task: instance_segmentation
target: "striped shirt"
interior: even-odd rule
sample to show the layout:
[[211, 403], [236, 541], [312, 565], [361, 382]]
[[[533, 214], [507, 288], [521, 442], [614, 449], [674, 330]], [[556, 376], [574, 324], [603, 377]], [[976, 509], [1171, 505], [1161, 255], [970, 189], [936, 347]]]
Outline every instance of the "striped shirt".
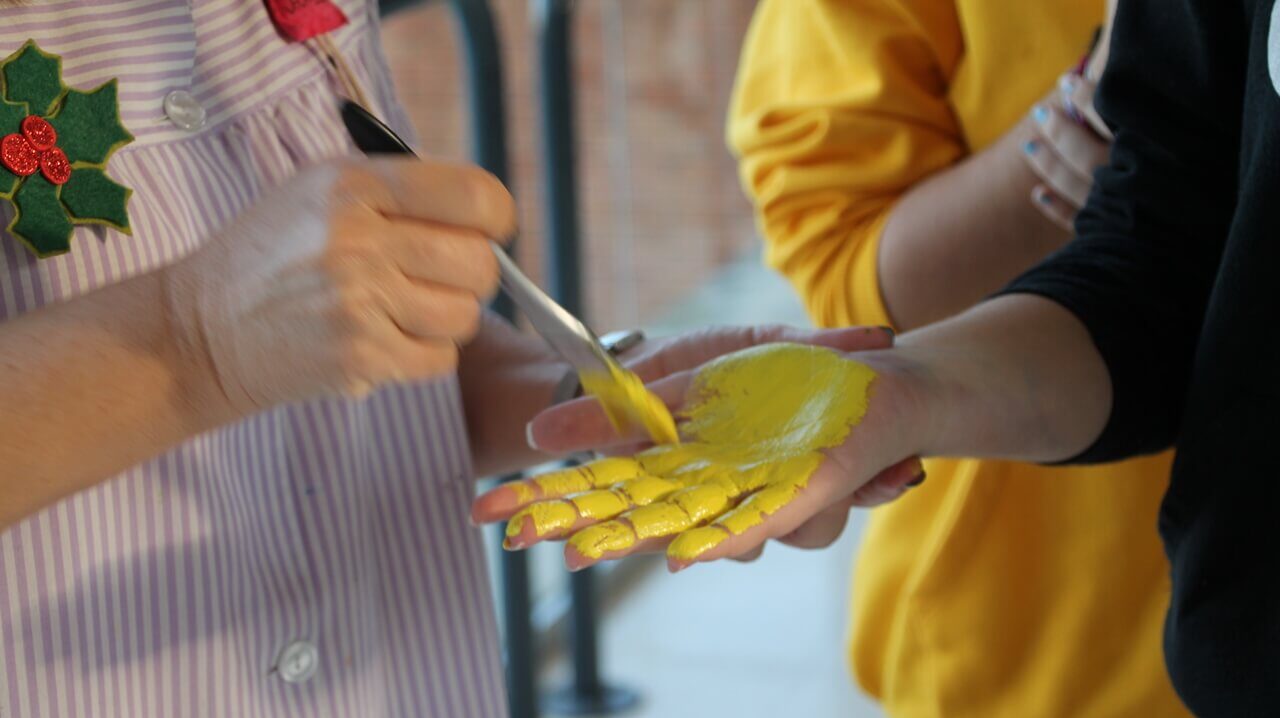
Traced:
[[[496, 629], [479, 536], [466, 519], [473, 488], [457, 381], [449, 380], [384, 390], [360, 401], [334, 399], [277, 409], [200, 437], [0, 532], [0, 718], [80, 717], [431, 716], [462, 718], [506, 715]], [[0, 10], [0, 57], [32, 38], [45, 50], [62, 56], [65, 83], [83, 90], [118, 77], [124, 124], [138, 139], [111, 159], [110, 175], [135, 191], [130, 204], [134, 236], [99, 227], [79, 227], [67, 255], [39, 261], [9, 235], [0, 235], [0, 318], [6, 319], [166, 265], [190, 252], [267, 190], [315, 161], [354, 152], [337, 115], [335, 85], [317, 55], [276, 35], [261, 0], [30, 0]], [[380, 44], [374, 0], [337, 0], [352, 22], [332, 36], [383, 115], [401, 133], [410, 128], [396, 105]], [[164, 99], [174, 91], [188, 91], [208, 115], [203, 127], [186, 130], [166, 115]], [[74, 430], [67, 430], [67, 449], [75, 450]]]

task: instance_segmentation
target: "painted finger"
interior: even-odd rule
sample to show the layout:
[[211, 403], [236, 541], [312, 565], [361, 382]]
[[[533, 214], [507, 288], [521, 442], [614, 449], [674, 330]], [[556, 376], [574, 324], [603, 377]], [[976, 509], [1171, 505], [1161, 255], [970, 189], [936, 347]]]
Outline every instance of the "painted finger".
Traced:
[[1074, 221], [1077, 213], [1077, 209], [1059, 198], [1047, 187], [1041, 184], [1034, 187], [1031, 193], [1031, 201], [1036, 208], [1057, 226], [1069, 232], [1074, 232]]
[[874, 479], [858, 489], [851, 498], [851, 505], [864, 508], [870, 508], [891, 502], [924, 482], [927, 476], [923, 464], [917, 459], [909, 459], [883, 472]]
[[1092, 179], [1095, 169], [1107, 162], [1109, 153], [1109, 144], [1095, 135], [1090, 129], [1069, 117], [1065, 112], [1043, 103], [1033, 109], [1032, 116], [1036, 123], [1038, 137], [1053, 147], [1057, 155], [1076, 173], [1082, 177]]
[[1040, 136], [1025, 143], [1023, 149], [1024, 158], [1031, 169], [1058, 196], [1065, 199], [1077, 208], [1084, 205], [1092, 186], [1092, 177], [1078, 175], [1058, 154], [1054, 147]]
[[630, 510], [614, 519], [576, 531], [570, 539], [566, 551], [566, 561], [570, 567], [582, 567], [591, 563], [619, 558], [654, 546], [654, 542], [665, 543], [682, 532], [707, 523], [731, 507], [737, 491], [736, 485], [729, 481], [717, 481], [700, 484], [674, 492], [662, 499]]
[[[644, 441], [647, 437], [640, 428], [625, 437], [618, 435], [599, 403], [594, 398], [584, 397], [551, 408], [537, 415], [529, 425], [527, 433], [531, 448], [554, 454], [558, 454], [601, 449]], [[649, 385], [649, 389], [673, 411], [684, 404], [685, 396], [693, 376], [692, 371], [678, 373]]]
[[828, 547], [837, 540], [847, 525], [849, 513], [853, 506], [853, 496], [828, 507], [793, 531], [777, 539], [780, 543], [797, 548], [806, 549], [816, 549]]
[[834, 496], [837, 486], [835, 478], [828, 472], [821, 471], [808, 478], [808, 472], [795, 472], [795, 478], [773, 482], [751, 494], [735, 508], [716, 519], [713, 524], [690, 529], [677, 536], [668, 549], [668, 566], [673, 571], [678, 571], [695, 562], [704, 562], [746, 554], [770, 538], [788, 534], [822, 509]]
[[541, 541], [561, 538], [595, 524], [612, 519], [624, 513], [652, 503], [682, 488], [679, 482], [652, 476], [646, 476], [627, 481], [610, 488], [584, 492], [562, 499], [537, 502], [517, 512], [510, 520], [504, 545], [511, 549], [524, 548]]
[[620, 519], [588, 527], [579, 533], [590, 532], [592, 542], [603, 542], [599, 548], [588, 548], [584, 554], [582, 541], [575, 542], [578, 533], [565, 542], [564, 559], [566, 568], [571, 571], [578, 571], [605, 562], [623, 559], [631, 556], [665, 552], [673, 537], [662, 537], [640, 540], [618, 549], [607, 548], [613, 542], [604, 532], [612, 530], [624, 531], [617, 524], [626, 524]]
[[666, 546], [673, 537], [688, 529], [706, 524], [730, 508], [741, 491], [738, 481], [722, 475], [673, 493], [664, 499], [628, 512], [611, 521], [589, 527], [574, 534], [566, 548], [566, 559], [570, 567], [580, 567], [604, 560], [611, 560], [635, 553]]
[[472, 505], [472, 520], [478, 524], [508, 519], [519, 510], [536, 501], [562, 497], [595, 489], [606, 488], [618, 483], [646, 475], [645, 471], [633, 457], [613, 457], [541, 475], [530, 479], [503, 484], [477, 498]]
[[688, 530], [677, 536], [668, 549], [668, 568], [676, 573], [694, 563], [706, 562], [746, 554], [769, 539], [788, 535], [829, 506], [845, 500], [848, 496], [846, 470], [833, 461], [823, 459], [816, 470], [794, 469], [787, 472], [797, 478], [773, 482], [750, 496], [736, 508], [709, 525]]
[[1114, 136], [1107, 124], [1097, 111], [1094, 102], [1097, 86], [1095, 81], [1077, 76], [1073, 76], [1070, 80], [1060, 83], [1060, 90], [1063, 104], [1071, 109], [1088, 124], [1089, 128], [1108, 144], [1114, 140]]
[[749, 563], [754, 562], [761, 558], [765, 550], [766, 544], [762, 544], [741, 555], [731, 557], [731, 560], [742, 563]]

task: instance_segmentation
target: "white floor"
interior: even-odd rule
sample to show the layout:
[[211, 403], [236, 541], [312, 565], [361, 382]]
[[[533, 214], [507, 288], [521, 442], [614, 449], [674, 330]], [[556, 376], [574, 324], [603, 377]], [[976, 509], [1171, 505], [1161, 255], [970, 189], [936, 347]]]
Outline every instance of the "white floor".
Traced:
[[[608, 613], [602, 624], [602, 671], [606, 679], [639, 691], [643, 700], [631, 718], [774, 718], [785, 716], [812, 718], [874, 718], [882, 714], [852, 683], [844, 656], [849, 561], [862, 526], [860, 520], [837, 545], [823, 552], [805, 552], [772, 545], [755, 564], [724, 563], [694, 568], [673, 577], [659, 569]], [[550, 685], [566, 670], [559, 664], [551, 670]]]
[[[806, 552], [773, 545], [756, 564], [726, 563], [697, 567], [672, 577], [659, 567], [606, 613], [602, 622], [602, 671], [606, 678], [641, 692], [642, 704], [628, 715], [637, 718], [828, 718], [872, 718], [882, 715], [853, 685], [845, 659], [845, 636], [849, 567], [863, 524], [859, 514], [839, 543], [826, 551]], [[746, 324], [777, 321], [804, 325], [804, 315], [786, 282], [761, 267], [755, 258], [743, 258], [686, 301], [652, 333], [661, 334], [709, 324]], [[546, 684], [555, 684], [565, 671], [563, 661], [549, 668]]]

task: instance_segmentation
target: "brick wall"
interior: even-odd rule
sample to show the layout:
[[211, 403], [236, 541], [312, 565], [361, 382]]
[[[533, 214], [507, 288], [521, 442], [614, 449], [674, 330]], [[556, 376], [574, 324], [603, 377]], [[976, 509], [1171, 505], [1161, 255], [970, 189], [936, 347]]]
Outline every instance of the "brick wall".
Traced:
[[[644, 323], [665, 314], [671, 304], [755, 241], [750, 209], [739, 188], [734, 164], [723, 143], [723, 125], [737, 57], [755, 0], [579, 0], [574, 27], [580, 202], [589, 322], [602, 331]], [[425, 153], [462, 159], [468, 146], [465, 93], [449, 7], [439, 1], [388, 19], [384, 34], [397, 85], [415, 123]], [[536, 278], [541, 275], [542, 196], [533, 34], [526, 0], [492, 0], [504, 45], [513, 187], [522, 208], [521, 261]]]

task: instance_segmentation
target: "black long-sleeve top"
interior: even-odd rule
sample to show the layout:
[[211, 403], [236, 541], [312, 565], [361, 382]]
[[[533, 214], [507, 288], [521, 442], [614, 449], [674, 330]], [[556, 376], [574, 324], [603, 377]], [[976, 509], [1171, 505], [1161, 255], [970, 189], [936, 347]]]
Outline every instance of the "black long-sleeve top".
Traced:
[[1006, 293], [1036, 293], [1062, 304], [1084, 322], [1109, 369], [1115, 399], [1105, 432], [1076, 462], [1108, 461], [1176, 446], [1177, 458], [1158, 524], [1172, 564], [1173, 593], [1165, 631], [1165, 655], [1175, 687], [1191, 709], [1202, 716], [1280, 716], [1280, 476], [1280, 259], [1280, 0], [1120, 0], [1109, 64], [1099, 90], [1097, 108], [1116, 133], [1109, 166], [1098, 172], [1093, 193], [1077, 221], [1077, 240], [1011, 284]]

